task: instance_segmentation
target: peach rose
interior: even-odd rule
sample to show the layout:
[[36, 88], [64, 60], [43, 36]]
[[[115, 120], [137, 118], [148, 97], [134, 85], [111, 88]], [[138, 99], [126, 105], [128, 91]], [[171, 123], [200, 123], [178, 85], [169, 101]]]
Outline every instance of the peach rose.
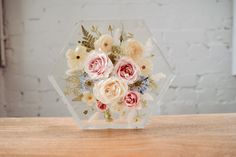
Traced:
[[127, 57], [122, 57], [118, 62], [115, 67], [114, 70], [116, 75], [121, 79], [130, 82], [128, 83], [132, 83], [137, 79], [139, 72], [140, 74], [140, 70], [138, 66], [139, 65], [136, 65], [132, 59]]
[[113, 69], [113, 65], [111, 61], [108, 56], [104, 53], [99, 51], [93, 51], [87, 58], [84, 69], [87, 74], [88, 72], [88, 74], [92, 79], [107, 78], [112, 71]]
[[129, 107], [135, 107], [139, 106], [140, 100], [140, 94], [137, 92], [133, 91], [129, 91], [124, 97], [123, 100], [124, 104]]
[[127, 40], [124, 46], [124, 50], [127, 56], [128, 56], [135, 60], [140, 58], [144, 55], [143, 54], [144, 49], [142, 44], [136, 40], [134, 39], [131, 39]]
[[109, 104], [113, 102], [118, 101], [125, 95], [128, 89], [128, 87], [126, 83], [119, 79], [115, 77], [113, 77], [103, 80], [100, 81], [96, 83], [93, 89], [93, 92], [96, 98], [100, 101], [106, 104]]

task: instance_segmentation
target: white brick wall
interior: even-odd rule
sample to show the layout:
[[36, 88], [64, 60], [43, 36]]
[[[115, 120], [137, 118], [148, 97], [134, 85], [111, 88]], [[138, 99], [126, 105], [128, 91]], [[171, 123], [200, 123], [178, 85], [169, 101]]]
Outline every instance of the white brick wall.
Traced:
[[[41, 0], [6, 0], [6, 14], [8, 38], [7, 47], [8, 66], [4, 73], [5, 85], [5, 98], [7, 103], [5, 107], [8, 116], [47, 116], [68, 115], [68, 112], [47, 80], [47, 76], [50, 72], [50, 66], [53, 62], [53, 55], [62, 48], [65, 40], [69, 37], [69, 33], [77, 21], [83, 19], [128, 19], [143, 18], [157, 39], [160, 45], [177, 75], [176, 79], [170, 88], [161, 105], [157, 107], [156, 113], [167, 114], [203, 113], [220, 112], [236, 112], [236, 78], [230, 75], [231, 53], [232, 15], [232, 1], [228, 0], [176, 0], [172, 1], [166, 0], [102, 0], [98, 1], [94, 0]], [[0, 105], [0, 115], [3, 115], [1, 107], [5, 105]], [[3, 87], [0, 83], [0, 92]]]
[[0, 68], [0, 117], [2, 117], [6, 116], [6, 107], [5, 109], [6, 105], [5, 97], [4, 93], [5, 95], [4, 88], [5, 88], [4, 85], [4, 81], [2, 71]]

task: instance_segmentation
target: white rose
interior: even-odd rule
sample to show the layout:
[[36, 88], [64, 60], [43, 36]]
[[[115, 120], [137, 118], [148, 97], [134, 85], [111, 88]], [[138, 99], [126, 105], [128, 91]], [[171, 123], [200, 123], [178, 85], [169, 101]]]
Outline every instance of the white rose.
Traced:
[[106, 104], [108, 104], [112, 103], [116, 101], [119, 101], [126, 93], [128, 89], [128, 88], [127, 84], [123, 81], [115, 77], [112, 77], [105, 80], [102, 80], [96, 83], [93, 89], [93, 92], [96, 98], [100, 101]]

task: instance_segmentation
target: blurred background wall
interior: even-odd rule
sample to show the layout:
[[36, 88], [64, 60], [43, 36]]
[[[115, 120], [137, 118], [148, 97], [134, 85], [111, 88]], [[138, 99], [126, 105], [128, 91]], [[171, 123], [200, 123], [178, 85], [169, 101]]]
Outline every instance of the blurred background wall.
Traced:
[[6, 115], [6, 109], [5, 94], [4, 96], [5, 92], [4, 80], [1, 68], [0, 71], [0, 117], [5, 117]]
[[59, 97], [48, 81], [47, 76], [50, 72], [53, 61], [53, 56], [63, 48], [64, 43], [68, 38], [75, 25], [79, 20], [96, 19], [144, 19], [159, 43], [159, 45], [163, 51], [176, 74], [176, 78], [164, 98], [162, 103], [157, 106], [156, 114], [179, 114], [202, 113], [229, 112], [236, 112], [236, 78], [231, 75], [231, 62], [232, 8], [232, 1], [228, 0], [115, 0], [10, 0], [5, 0], [5, 27], [7, 34], [6, 50], [8, 66], [0, 72], [0, 116], [65, 116], [69, 114]]

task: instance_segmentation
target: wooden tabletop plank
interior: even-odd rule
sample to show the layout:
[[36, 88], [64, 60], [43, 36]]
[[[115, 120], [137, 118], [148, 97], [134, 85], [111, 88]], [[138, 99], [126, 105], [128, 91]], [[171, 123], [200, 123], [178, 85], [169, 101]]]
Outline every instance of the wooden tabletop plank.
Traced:
[[171, 157], [175, 156], [180, 157], [225, 157], [236, 156], [236, 114], [213, 114], [211, 115], [193, 115], [171, 116], [158, 116], [153, 118], [151, 124], [144, 129], [134, 130], [80, 130], [72, 118], [0, 118], [0, 157], [4, 156], [15, 157], [22, 157], [27, 156], [32, 157], [47, 156], [51, 157], [60, 156], [71, 157], [94, 156], [99, 157], [114, 156], [145, 157], [149, 156], [162, 157]]

